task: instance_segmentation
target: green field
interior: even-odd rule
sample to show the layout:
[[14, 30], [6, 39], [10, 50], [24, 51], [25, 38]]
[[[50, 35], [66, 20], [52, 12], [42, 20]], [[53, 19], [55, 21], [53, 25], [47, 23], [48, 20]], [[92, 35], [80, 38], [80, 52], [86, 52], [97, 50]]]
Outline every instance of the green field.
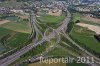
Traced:
[[56, 16], [44, 15], [37, 18], [38, 21], [45, 23], [58, 23], [64, 20], [65, 15], [63, 14], [60, 16]]
[[[63, 62], [58, 62], [58, 63], [51, 63], [50, 65], [49, 63], [40, 63], [40, 62], [32, 63], [28, 65], [28, 66], [90, 66], [86, 64], [83, 64], [83, 63], [76, 63], [76, 62], [73, 62], [73, 63], [63, 63]], [[27, 65], [26, 65], [27, 66]]]
[[78, 13], [74, 13], [72, 16], [72, 21], [75, 22], [78, 20], [81, 20], [81, 15]]
[[[87, 24], [98, 25], [97, 23], [87, 21], [82, 18], [82, 15], [78, 13], [75, 13], [72, 15], [72, 22], [70, 24], [71, 27], [69, 29], [71, 29], [70, 31], [69, 34], [74, 41], [78, 42], [79, 45], [80, 45], [87, 48], [89, 48], [89, 50], [92, 50], [95, 51], [95, 52], [100, 53], [100, 43], [94, 38], [95, 32], [91, 31], [86, 28], [83, 28], [84, 27], [76, 26], [76, 22], [77, 20], [80, 20], [80, 22], [82, 22], [82, 23], [87, 23]], [[72, 28], [72, 29], [71, 28]]]
[[66, 64], [61, 62], [59, 63], [50, 63], [52, 64], [45, 63], [41, 63], [37, 62], [35, 63], [30, 64], [27, 66], [66, 66]]
[[[25, 33], [17, 32], [9, 30], [4, 28], [0, 28], [0, 43], [1, 41], [2, 43], [1, 39], [2, 41], [3, 37], [7, 36], [8, 34], [12, 36], [9, 36], [9, 38], [5, 38], [6, 41], [5, 41], [3, 45], [1, 43], [0, 45], [0, 49], [1, 49], [5, 48], [3, 49], [8, 49], [17, 48], [22, 46], [26, 44], [24, 43], [27, 42], [29, 34]], [[2, 51], [3, 51], [4, 50], [2, 50]]]
[[[5, 50], [11, 49], [10, 50], [14, 48], [18, 48], [19, 50], [19, 48], [24, 46], [28, 44], [25, 43], [28, 41], [29, 34], [31, 33], [31, 28], [29, 23], [28, 20], [24, 20], [15, 16], [14, 17], [10, 16], [5, 18], [7, 20], [8, 20], [12, 21], [1, 25], [0, 26], [0, 42], [3, 44], [0, 44], [0, 50], [1, 48], [3, 52], [3, 48]], [[6, 36], [10, 35], [9, 36], [9, 37]]]
[[[83, 18], [86, 17], [85, 16], [81, 14], [77, 13], [74, 13], [72, 16], [72, 22], [76, 22], [78, 20], [82, 23], [90, 24], [93, 25], [100, 26], [100, 23], [98, 22], [90, 21], [89, 22], [87, 18], [87, 20]], [[84, 16], [85, 17], [83, 17], [83, 16]]]
[[0, 39], [4, 36], [10, 33], [11, 31], [12, 30], [8, 30], [4, 28], [2, 28], [0, 26]]
[[57, 16], [44, 15], [42, 15], [42, 16], [37, 18], [37, 22], [38, 21], [40, 26], [42, 27], [41, 31], [44, 32], [47, 28], [51, 27], [55, 29], [62, 24], [62, 23], [64, 19], [65, 15]]
[[90, 66], [82, 63], [74, 63], [76, 62], [71, 63], [67, 63], [67, 64], [62, 62], [56, 63], [50, 63], [52, 64], [46, 63], [40, 63], [38, 62], [30, 64], [27, 66]]
[[30, 35], [31, 31], [31, 28], [29, 24], [29, 22], [22, 20], [18, 20], [20, 21], [6, 23], [0, 26], [1, 27], [14, 31], [18, 32], [29, 33]]
[[10, 47], [13, 48], [25, 46], [26, 41], [27, 42], [29, 34], [17, 32], [16, 34], [7, 41], [5, 45], [10, 48]]
[[5, 18], [6, 20], [15, 21], [19, 20], [20, 18], [16, 16], [10, 16]]
[[37, 18], [37, 20], [42, 28], [43, 30], [42, 29], [43, 33], [48, 27], [56, 28], [55, 29], [62, 24], [63, 21], [65, 17], [65, 14], [63, 14], [59, 16], [44, 15], [43, 15]]
[[73, 62], [74, 63], [69, 63], [65, 65], [67, 66], [90, 66], [86, 64]]
[[0, 42], [0, 53], [4, 52], [5, 50], [6, 52], [6, 49]]
[[67, 52], [65, 51], [60, 48], [55, 48], [55, 49], [49, 52], [48, 55], [51, 56], [72, 56]]
[[1, 40], [1, 38], [5, 36], [11, 32], [11, 31], [4, 28], [0, 28], [0, 53], [3, 53], [1, 52], [6, 51], [6, 49], [4, 45], [2, 45]]
[[78, 44], [83, 45], [84, 45], [93, 50], [99, 53], [100, 53], [100, 44], [94, 37], [95, 33], [91, 31], [86, 28], [81, 27], [77, 26], [74, 26], [73, 30], [70, 32], [71, 37], [75, 40], [81, 42]]

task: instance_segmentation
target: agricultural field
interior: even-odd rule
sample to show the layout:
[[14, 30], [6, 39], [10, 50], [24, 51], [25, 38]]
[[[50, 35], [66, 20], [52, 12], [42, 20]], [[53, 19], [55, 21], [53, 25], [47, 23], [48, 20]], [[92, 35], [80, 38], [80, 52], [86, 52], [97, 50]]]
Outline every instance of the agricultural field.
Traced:
[[62, 21], [63, 21], [64, 17], [64, 14], [60, 16], [56, 16], [46, 15], [38, 17], [37, 20], [44, 23], [58, 23]]
[[55, 16], [47, 15], [43, 15], [37, 18], [37, 20], [42, 28], [43, 28], [43, 31], [47, 29], [45, 28], [51, 27], [56, 28], [61, 25], [65, 17], [65, 14], [60, 15], [62, 16]]
[[24, 22], [22, 21], [20, 22], [10, 22], [2, 25], [1, 27], [8, 29], [13, 31], [26, 33], [30, 34], [31, 32], [31, 27], [30, 27], [28, 22]]
[[63, 50], [59, 48], [55, 48], [55, 49], [49, 52], [48, 55], [59, 56], [64, 56], [69, 54]]
[[78, 20], [81, 20], [82, 15], [78, 13], [73, 13], [72, 16], [72, 21], [75, 22]]
[[10, 17], [6, 17], [6, 18], [2, 20], [8, 20], [11, 22], [6, 22], [1, 24], [0, 27], [0, 49], [2, 49], [2, 52], [0, 51], [1, 54], [3, 51], [4, 48], [4, 51], [13, 49], [14, 48], [19, 48], [25, 45], [26, 45], [26, 43], [28, 39], [31, 32], [31, 29], [29, 21], [27, 20], [22, 19], [16, 16], [8, 16]]
[[[0, 48], [0, 49], [5, 48], [5, 49], [9, 49], [18, 48], [24, 46], [28, 39], [29, 34], [25, 33], [17, 32], [6, 29], [1, 28], [0, 29], [2, 29], [6, 32], [3, 32], [0, 31], [1, 32], [0, 37], [0, 42], [3, 42], [3, 38], [9, 34], [10, 35], [9, 38], [6, 38], [4, 39], [5, 43], [4, 41], [3, 46], [1, 43]], [[7, 30], [8, 31], [6, 31], [6, 30]], [[6, 40], [6, 41], [5, 42], [5, 40]], [[2, 49], [2, 51], [3, 51], [3, 50]]]
[[1, 43], [1, 38], [5, 36], [11, 32], [11, 31], [4, 28], [0, 28], [0, 51], [1, 49], [0, 53], [4, 52], [2, 51], [6, 51], [6, 50], [5, 46]]
[[[72, 21], [75, 22], [78, 20], [82, 23], [90, 24], [93, 25], [100, 26], [100, 19], [94, 18], [84, 15], [83, 15], [79, 13], [73, 13], [72, 17]], [[88, 18], [88, 19], [87, 20], [87, 18]]]
[[70, 34], [72, 38], [80, 42], [80, 44], [84, 44], [85, 45], [89, 48], [99, 53], [100, 53], [100, 44], [94, 37], [95, 33], [85, 28], [77, 26], [75, 26], [71, 32]]
[[1, 42], [0, 44], [0, 53], [4, 52], [5, 50], [6, 52], [6, 49], [2, 44]]
[[[81, 46], [85, 46], [98, 53], [100, 53], [100, 44], [94, 37], [95, 34], [96, 36], [96, 33], [92, 31], [87, 28], [76, 25], [75, 21], [80, 20], [80, 24], [82, 22], [83, 23], [87, 23], [86, 20], [84, 22], [82, 19], [81, 17], [80, 19], [81, 15], [79, 14], [74, 14], [73, 19], [74, 24], [72, 29], [69, 34], [73, 39], [74, 40], [77, 42], [78, 41]], [[97, 23], [93, 24], [93, 22], [91, 22], [87, 24], [95, 25], [97, 25], [95, 24]]]

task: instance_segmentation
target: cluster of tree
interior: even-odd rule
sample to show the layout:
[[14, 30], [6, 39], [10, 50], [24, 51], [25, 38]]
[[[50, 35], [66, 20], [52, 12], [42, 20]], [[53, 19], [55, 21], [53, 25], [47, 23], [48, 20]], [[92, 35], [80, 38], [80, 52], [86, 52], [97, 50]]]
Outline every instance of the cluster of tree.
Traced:
[[70, 32], [75, 24], [75, 23], [79, 23], [81, 21], [79, 20], [74, 21], [76, 22], [71, 21], [73, 20], [73, 17], [70, 18], [72, 19], [68, 25], [68, 30], [67, 28], [66, 32]]
[[12, 35], [8, 34], [7, 35], [1, 38], [0, 42], [3, 44], [6, 44], [4, 43], [8, 40], [7, 39]]
[[100, 18], [100, 12], [98, 11], [93, 12], [91, 13], [95, 16], [93, 17]]
[[0, 20], [6, 19], [8, 17], [13, 15], [11, 14], [0, 14]]
[[94, 36], [100, 43], [100, 35], [94, 35]]

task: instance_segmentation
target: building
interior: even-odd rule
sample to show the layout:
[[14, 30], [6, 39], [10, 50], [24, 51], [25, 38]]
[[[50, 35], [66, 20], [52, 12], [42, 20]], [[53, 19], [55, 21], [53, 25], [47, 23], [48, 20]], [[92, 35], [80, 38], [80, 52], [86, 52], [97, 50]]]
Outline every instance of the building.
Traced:
[[53, 8], [55, 9], [50, 9], [48, 13], [48, 15], [56, 16], [60, 16], [62, 14], [62, 10], [61, 10], [57, 8]]
[[0, 14], [4, 14], [7, 13], [5, 14], [10, 13], [10, 8], [1, 7], [0, 10]]
[[13, 9], [9, 11], [13, 12], [11, 13], [17, 13], [26, 15], [30, 15], [29, 14], [20, 9], [19, 10]]

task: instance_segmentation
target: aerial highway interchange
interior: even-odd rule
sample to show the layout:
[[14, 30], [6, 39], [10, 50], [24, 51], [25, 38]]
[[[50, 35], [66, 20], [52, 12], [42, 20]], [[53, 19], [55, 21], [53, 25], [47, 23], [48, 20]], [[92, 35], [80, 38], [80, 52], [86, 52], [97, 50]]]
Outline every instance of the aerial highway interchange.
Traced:
[[[45, 59], [49, 57], [47, 54], [51, 51], [56, 47], [58, 48], [62, 48], [65, 52], [67, 52], [72, 55], [76, 57], [80, 56], [81, 57], [93, 57], [95, 61], [93, 62], [95, 63], [84, 63], [89, 65], [92, 66], [100, 66], [100, 59], [96, 56], [87, 50], [82, 47], [72, 39], [70, 37], [66, 32], [68, 29], [68, 24], [71, 22], [72, 16], [71, 12], [68, 10], [69, 5], [65, 6], [67, 5], [64, 3], [63, 3], [62, 7], [58, 7], [66, 14], [67, 14], [64, 18], [64, 20], [63, 20], [61, 25], [55, 29], [50, 27], [46, 29], [44, 33], [42, 33], [41, 29], [40, 31], [41, 26], [39, 25], [36, 17], [37, 15], [35, 14], [36, 10], [35, 12], [36, 8], [37, 10], [36, 5], [32, 4], [29, 4], [29, 2], [25, 2], [23, 3], [27, 6], [29, 13], [30, 16], [29, 19], [31, 25], [31, 29], [32, 29], [31, 33], [29, 37], [29, 40], [33, 40], [31, 41], [33, 42], [25, 46], [17, 51], [6, 57], [2, 59], [0, 59], [0, 66], [7, 66], [11, 64], [17, 60], [21, 58], [21, 56], [22, 56], [34, 48], [35, 48], [40, 45], [43, 45], [44, 41], [45, 43], [46, 41], [51, 43], [52, 45], [53, 46], [49, 47], [47, 51], [45, 51], [38, 55], [36, 55], [31, 58], [26, 60], [26, 61], [30, 62], [34, 62], [38, 60], [39, 61], [42, 56], [44, 59]], [[60, 36], [63, 36], [67, 39], [75, 46], [80, 50], [75, 49], [78, 51], [80, 51], [83, 53], [78, 52], [81, 54], [79, 55], [78, 55], [69, 51], [70, 50], [65, 49], [61, 46], [56, 43], [59, 43], [61, 39]], [[51, 41], [53, 38], [56, 38], [57, 40], [55, 43]], [[53, 30], [51, 31], [53, 32], [49, 32], [49, 29]], [[18, 64], [16, 65], [20, 66], [20, 64]], [[46, 33], [49, 33], [47, 36]], [[45, 7], [47, 7], [46, 5]], [[40, 37], [41, 35], [41, 39]]]

